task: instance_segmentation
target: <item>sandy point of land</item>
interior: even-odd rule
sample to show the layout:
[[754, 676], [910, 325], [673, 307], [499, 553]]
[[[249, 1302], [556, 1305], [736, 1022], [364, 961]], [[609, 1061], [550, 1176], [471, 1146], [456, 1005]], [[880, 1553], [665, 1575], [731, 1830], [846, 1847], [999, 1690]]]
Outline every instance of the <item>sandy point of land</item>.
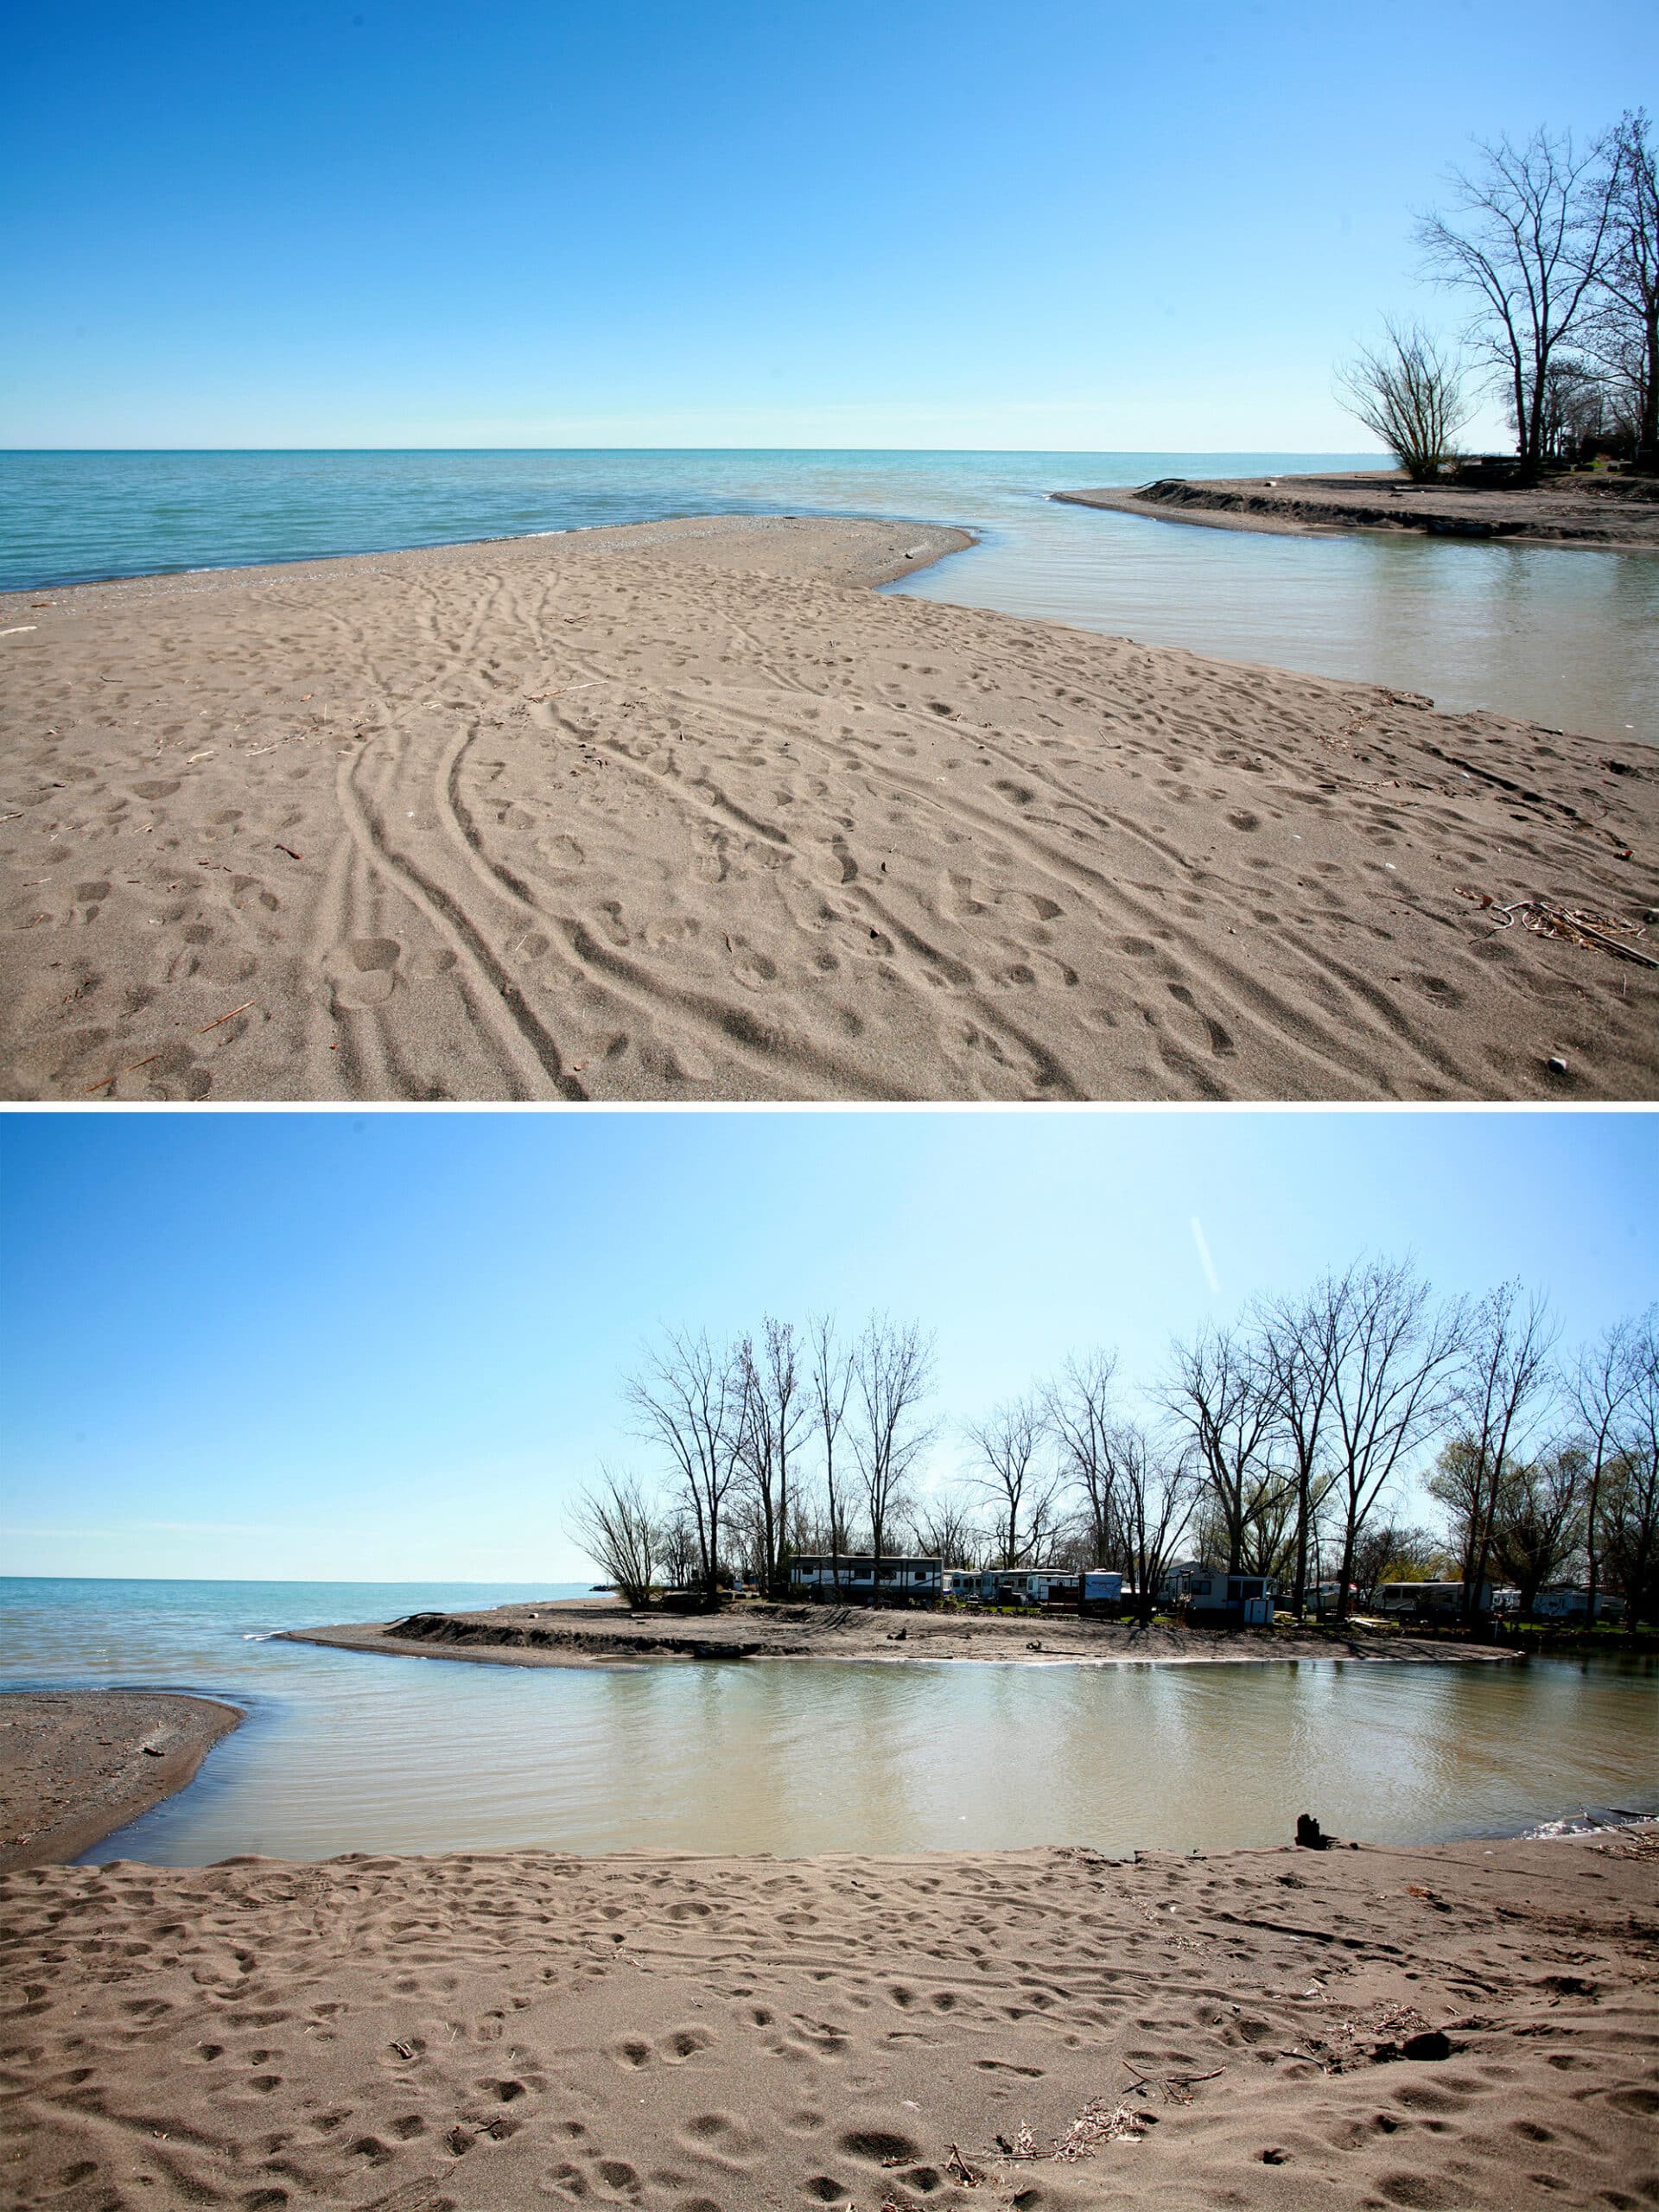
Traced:
[[1322, 535], [1356, 530], [1414, 531], [1445, 537], [1536, 542], [1569, 550], [1644, 551], [1659, 550], [1659, 502], [1645, 480], [1594, 474], [1555, 480], [1532, 490], [1481, 488], [1449, 484], [1414, 485], [1400, 471], [1382, 471], [1237, 480], [1162, 479], [1139, 487], [1106, 487], [1050, 494], [1060, 502], [1136, 514], [1155, 519], [1282, 534]]
[[0, 2031], [9, 2083], [0, 2184], [8, 2204], [68, 2212], [181, 2205], [351, 2207], [372, 2212], [478, 2212], [623, 2203], [646, 2212], [750, 2212], [750, 2207], [1056, 2212], [1111, 2206], [1273, 2208], [1271, 2212], [1635, 2208], [1657, 2202], [1659, 1845], [1625, 1839], [1103, 1859], [1085, 1849], [798, 1860], [473, 1854], [294, 1865], [248, 1858], [197, 1871], [120, 1864], [0, 1877]]
[[1641, 923], [1659, 889], [1659, 757], [1484, 715], [1444, 716], [1412, 695], [1230, 664], [868, 588], [967, 542], [961, 532], [886, 524], [731, 518], [13, 597], [0, 646], [0, 1089], [25, 1100], [1644, 1098], [1659, 1090], [1659, 970], [1495, 919], [1478, 901], [1533, 899]]
[[0, 1870], [30, 1867], [72, 1859], [191, 1781], [212, 1746], [245, 1717], [238, 1708], [213, 1700], [146, 1691], [0, 1692]]
[[664, 1660], [791, 1659], [918, 1663], [952, 1662], [1046, 1665], [1261, 1663], [1300, 1659], [1402, 1663], [1503, 1662], [1515, 1655], [1487, 1647], [1449, 1643], [1351, 1624], [1341, 1630], [1205, 1630], [1159, 1623], [1148, 1626], [1071, 1617], [903, 1611], [823, 1605], [733, 1605], [709, 1617], [633, 1611], [615, 1598], [591, 1597], [445, 1614], [416, 1614], [387, 1623], [351, 1624], [283, 1631], [281, 1639], [363, 1652], [524, 1666], [572, 1666]]

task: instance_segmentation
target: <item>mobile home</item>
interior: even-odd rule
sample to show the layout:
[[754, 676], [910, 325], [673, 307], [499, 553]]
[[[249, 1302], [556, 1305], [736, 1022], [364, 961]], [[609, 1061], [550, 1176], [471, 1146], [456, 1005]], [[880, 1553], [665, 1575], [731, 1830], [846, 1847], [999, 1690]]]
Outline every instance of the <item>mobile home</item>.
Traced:
[[1236, 1625], [1270, 1625], [1274, 1617], [1274, 1585], [1270, 1577], [1230, 1573], [1199, 1563], [1181, 1563], [1172, 1568], [1160, 1593], [1167, 1601], [1183, 1606], [1189, 1616], [1205, 1622]]
[[871, 1555], [796, 1554], [789, 1562], [791, 1595], [870, 1604], [878, 1593], [883, 1599], [938, 1599], [942, 1593], [943, 1568], [938, 1558], [881, 1554], [878, 1581], [876, 1562]]

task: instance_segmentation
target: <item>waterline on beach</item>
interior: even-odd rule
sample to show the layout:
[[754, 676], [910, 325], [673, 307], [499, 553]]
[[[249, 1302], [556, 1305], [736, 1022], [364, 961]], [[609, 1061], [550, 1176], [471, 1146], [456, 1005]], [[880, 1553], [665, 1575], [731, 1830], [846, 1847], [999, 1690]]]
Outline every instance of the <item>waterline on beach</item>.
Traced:
[[1285, 474], [1376, 465], [1362, 454], [648, 452], [9, 454], [0, 457], [7, 498], [0, 533], [0, 588], [49, 588], [77, 581], [322, 557], [686, 516], [726, 514], [858, 514], [946, 523], [974, 531], [979, 543], [899, 591], [1238, 659], [1417, 690], [1457, 712], [1483, 705], [1553, 725], [1615, 736], [1659, 736], [1659, 563], [1641, 556], [1358, 535], [1298, 539], [1244, 538], [1053, 504], [1047, 493], [1083, 484], [1134, 485], [1155, 476]]

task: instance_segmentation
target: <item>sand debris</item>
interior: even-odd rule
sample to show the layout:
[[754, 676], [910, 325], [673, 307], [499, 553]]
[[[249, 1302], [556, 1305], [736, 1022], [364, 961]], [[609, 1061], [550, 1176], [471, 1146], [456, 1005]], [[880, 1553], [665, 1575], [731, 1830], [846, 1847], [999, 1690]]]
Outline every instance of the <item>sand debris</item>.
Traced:
[[1151, 2115], [1138, 2113], [1122, 2103], [1109, 2106], [1105, 2100], [1091, 2101], [1056, 2145], [1052, 2155], [1057, 2162], [1073, 2163], [1091, 2157], [1101, 2143], [1126, 2139], [1139, 2140], [1145, 2135]]
[[1540, 897], [1501, 904], [1491, 895], [1464, 886], [1456, 886], [1457, 893], [1494, 915], [1496, 929], [1511, 928], [1517, 920], [1537, 934], [1568, 939], [1587, 948], [1603, 950], [1650, 968], [1659, 968], [1659, 959], [1624, 940], [1644, 935], [1644, 925], [1619, 918], [1561, 907]]

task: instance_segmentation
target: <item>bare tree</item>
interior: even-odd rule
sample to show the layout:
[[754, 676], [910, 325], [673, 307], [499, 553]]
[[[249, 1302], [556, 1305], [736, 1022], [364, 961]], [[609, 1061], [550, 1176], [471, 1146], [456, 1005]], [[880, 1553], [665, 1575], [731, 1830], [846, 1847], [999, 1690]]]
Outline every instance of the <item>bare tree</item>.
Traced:
[[658, 1564], [664, 1584], [676, 1590], [687, 1590], [698, 1573], [700, 1564], [694, 1523], [689, 1509], [683, 1502], [660, 1521], [657, 1532], [659, 1548]]
[[1336, 372], [1338, 403], [1373, 435], [1396, 460], [1414, 483], [1433, 480], [1453, 454], [1455, 437], [1471, 418], [1474, 408], [1465, 398], [1461, 365], [1417, 324], [1402, 325], [1389, 319], [1382, 344], [1362, 350]]
[[1165, 1388], [1167, 1409], [1189, 1435], [1219, 1524], [1230, 1575], [1243, 1571], [1252, 1527], [1291, 1489], [1274, 1465], [1272, 1454], [1279, 1422], [1279, 1404], [1272, 1366], [1261, 1344], [1239, 1330], [1206, 1326], [1190, 1346], [1178, 1343], [1173, 1349], [1173, 1370]]
[[683, 1490], [696, 1537], [700, 1576], [710, 1605], [717, 1602], [721, 1524], [728, 1497], [737, 1477], [742, 1405], [741, 1372], [735, 1354], [712, 1344], [706, 1332], [668, 1332], [663, 1347], [649, 1351], [639, 1373], [625, 1380], [624, 1395], [633, 1414], [637, 1433], [665, 1452]]
[[1404, 1460], [1447, 1421], [1456, 1369], [1463, 1351], [1463, 1313], [1459, 1306], [1435, 1314], [1428, 1286], [1408, 1262], [1370, 1262], [1352, 1268], [1327, 1290], [1332, 1322], [1329, 1409], [1336, 1499], [1342, 1515], [1341, 1564], [1338, 1578], [1338, 1618], [1348, 1616], [1357, 1546], [1367, 1518]]
[[1581, 1554], [1584, 1536], [1585, 1455], [1576, 1448], [1553, 1452], [1507, 1470], [1499, 1487], [1499, 1503], [1493, 1537], [1493, 1558], [1497, 1569], [1517, 1586], [1522, 1616], [1531, 1618], [1539, 1591], [1559, 1577]]
[[1602, 143], [1611, 203], [1607, 251], [1599, 269], [1599, 292], [1592, 302], [1590, 346], [1602, 362], [1630, 391], [1635, 465], [1646, 471], [1659, 469], [1659, 168], [1648, 114], [1641, 108], [1626, 112]]
[[1614, 1572], [1632, 1620], [1659, 1618], [1659, 1307], [1650, 1307], [1631, 1333], [1630, 1356], [1634, 1383], [1619, 1418], [1619, 1452], [1609, 1469], [1603, 1535], [1607, 1566]]
[[851, 1355], [838, 1344], [833, 1316], [819, 1314], [809, 1320], [807, 1397], [810, 1412], [822, 1450], [827, 1504], [826, 1525], [827, 1548], [831, 1558], [832, 1583], [838, 1594], [841, 1585], [841, 1560], [845, 1549], [845, 1515], [836, 1455], [845, 1427], [853, 1376]]
[[1487, 1294], [1469, 1318], [1458, 1393], [1459, 1430], [1451, 1452], [1443, 1453], [1431, 1491], [1451, 1506], [1461, 1535], [1464, 1580], [1463, 1611], [1466, 1621], [1476, 1616], [1491, 1555], [1504, 1475], [1513, 1463], [1527, 1455], [1549, 1400], [1553, 1380], [1550, 1361], [1556, 1334], [1544, 1300], [1510, 1281]]
[[658, 1510], [636, 1478], [601, 1468], [598, 1479], [579, 1493], [569, 1511], [568, 1528], [588, 1555], [631, 1607], [642, 1610], [648, 1605], [654, 1572], [659, 1562]]
[[1580, 1350], [1572, 1382], [1573, 1401], [1582, 1427], [1586, 1459], [1586, 1546], [1589, 1616], [1593, 1622], [1600, 1580], [1598, 1536], [1603, 1483], [1611, 1460], [1618, 1455], [1620, 1422], [1638, 1387], [1639, 1368], [1637, 1354], [1640, 1332], [1625, 1320], [1608, 1327], [1594, 1343]]
[[1578, 336], [1604, 272], [1613, 197], [1612, 175], [1595, 155], [1576, 156], [1571, 140], [1541, 128], [1518, 147], [1507, 137], [1480, 146], [1477, 173], [1452, 174], [1452, 214], [1429, 213], [1419, 220], [1418, 237], [1432, 274], [1442, 284], [1473, 296], [1475, 308], [1466, 339], [1508, 393], [1517, 429], [1517, 450], [1522, 482], [1535, 483], [1544, 459], [1544, 417], [1549, 372], [1558, 355]]
[[960, 1493], [955, 1488], [943, 1487], [930, 1492], [913, 1507], [912, 1538], [920, 1556], [938, 1558], [944, 1567], [968, 1568], [980, 1565], [986, 1548], [984, 1535]]
[[1308, 1294], [1264, 1303], [1255, 1316], [1262, 1349], [1276, 1406], [1277, 1419], [1292, 1460], [1294, 1490], [1293, 1609], [1300, 1618], [1306, 1609], [1309, 1544], [1316, 1502], [1323, 1491], [1326, 1418], [1332, 1383], [1340, 1298], [1338, 1286], [1328, 1275]]
[[1125, 1419], [1114, 1424], [1106, 1440], [1123, 1560], [1132, 1587], [1134, 1609], [1143, 1625], [1150, 1622], [1158, 1595], [1191, 1524], [1199, 1485], [1192, 1466], [1143, 1426]]
[[760, 1349], [746, 1336], [737, 1355], [740, 1397], [737, 1452], [746, 1488], [753, 1510], [756, 1579], [764, 1593], [776, 1597], [786, 1592], [786, 1555], [791, 1493], [791, 1459], [810, 1414], [803, 1387], [793, 1325], [766, 1317]]
[[991, 1502], [999, 1565], [1010, 1568], [1034, 1562], [1043, 1556], [1058, 1528], [1063, 1476], [1042, 1460], [1048, 1433], [1041, 1404], [1028, 1395], [998, 1408], [987, 1421], [968, 1426], [967, 1435], [976, 1452], [979, 1471], [972, 1478]]
[[872, 1599], [880, 1601], [880, 1570], [890, 1520], [904, 1509], [906, 1482], [911, 1470], [936, 1433], [920, 1410], [932, 1384], [933, 1344], [916, 1324], [897, 1325], [884, 1316], [871, 1315], [851, 1354], [855, 1417], [851, 1430], [854, 1454], [862, 1481], [873, 1554]]
[[1047, 1387], [1043, 1399], [1044, 1418], [1081, 1504], [1092, 1548], [1090, 1563], [1110, 1567], [1116, 1563], [1122, 1542], [1109, 1438], [1113, 1423], [1113, 1390], [1117, 1363], [1116, 1354], [1103, 1349], [1069, 1360], [1060, 1376]]

